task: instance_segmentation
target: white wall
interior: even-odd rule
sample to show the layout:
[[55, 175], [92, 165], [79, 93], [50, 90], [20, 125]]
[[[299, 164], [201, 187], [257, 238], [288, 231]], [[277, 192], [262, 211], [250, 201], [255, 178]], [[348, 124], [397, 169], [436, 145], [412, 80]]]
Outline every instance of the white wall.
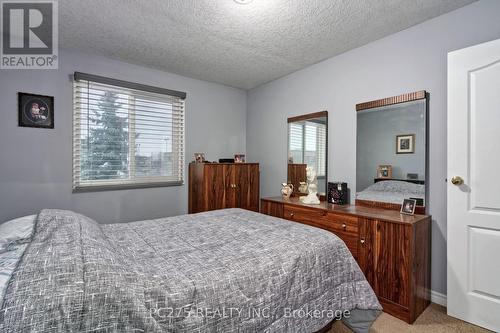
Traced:
[[500, 38], [500, 0], [483, 0], [452, 12], [312, 66], [251, 90], [248, 95], [247, 128], [247, 154], [249, 158], [261, 162], [261, 196], [279, 195], [280, 183], [286, 180], [286, 117], [324, 110], [329, 110], [329, 180], [340, 180], [348, 182], [350, 188], [355, 190], [356, 168], [356, 121], [355, 104], [363, 102], [425, 89], [430, 93], [429, 114], [430, 121], [429, 182], [430, 192], [428, 206], [433, 217], [432, 262], [432, 290], [446, 294], [446, 146], [447, 52], [494, 39]]
[[[111, 77], [124, 80], [187, 92], [186, 107], [186, 170], [194, 152], [205, 152], [208, 160], [215, 160], [222, 157], [231, 157], [236, 153], [245, 153], [246, 91], [212, 83], [188, 78], [101, 57], [60, 50], [59, 70], [0, 70], [0, 223], [8, 219], [38, 212], [41, 208], [55, 208], [70, 209], [87, 215], [101, 222], [121, 222], [187, 213], [187, 185], [174, 187], [72, 194], [72, 84], [69, 76], [75, 71]], [[17, 92], [24, 92], [55, 96], [55, 130], [18, 127], [17, 104]]]

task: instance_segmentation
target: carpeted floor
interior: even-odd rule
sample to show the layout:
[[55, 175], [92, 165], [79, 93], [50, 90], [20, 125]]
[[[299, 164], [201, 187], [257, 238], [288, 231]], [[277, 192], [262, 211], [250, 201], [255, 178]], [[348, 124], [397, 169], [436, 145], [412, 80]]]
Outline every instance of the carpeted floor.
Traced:
[[[466, 333], [483, 333], [491, 331], [476, 326], [446, 315], [446, 308], [436, 304], [431, 304], [414, 323], [412, 326], [390, 315], [383, 313], [379, 316], [371, 328], [369, 333], [418, 333], [422, 332], [439, 333], [453, 333], [457, 332]], [[328, 333], [351, 333], [353, 332], [340, 322], [336, 322]]]

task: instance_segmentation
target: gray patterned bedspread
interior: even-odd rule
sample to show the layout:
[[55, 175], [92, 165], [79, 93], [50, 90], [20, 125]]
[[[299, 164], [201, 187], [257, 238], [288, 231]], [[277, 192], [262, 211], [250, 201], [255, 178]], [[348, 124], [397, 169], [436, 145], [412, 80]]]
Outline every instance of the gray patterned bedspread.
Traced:
[[372, 290], [343, 242], [334, 235], [319, 229], [240, 209], [227, 209], [211, 212], [129, 223], [101, 225], [86, 217], [69, 211], [55, 210], [43, 210], [38, 217], [33, 238], [15, 270], [7, 288], [0, 313], [0, 332], [313, 332], [320, 329], [343, 310], [378, 312], [381, 308]]
[[400, 181], [384, 180], [371, 185], [361, 192], [356, 193], [356, 199], [385, 202], [398, 204], [402, 203], [403, 199], [418, 198], [425, 199], [425, 185], [415, 184], [403, 181]]

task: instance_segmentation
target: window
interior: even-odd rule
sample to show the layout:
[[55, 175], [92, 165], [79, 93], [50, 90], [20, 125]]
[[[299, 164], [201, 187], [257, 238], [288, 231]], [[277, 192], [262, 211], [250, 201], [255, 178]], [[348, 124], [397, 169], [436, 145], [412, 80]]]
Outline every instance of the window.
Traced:
[[184, 158], [184, 105], [185, 93], [158, 88], [81, 73], [74, 73], [74, 121], [73, 144], [73, 191], [177, 185], [183, 184]]
[[295, 163], [306, 164], [315, 168], [318, 178], [326, 175], [326, 125], [322, 123], [307, 121], [302, 122], [297, 122], [289, 123], [289, 158]]
[[289, 123], [289, 158], [295, 163], [299, 164], [303, 164], [303, 143], [304, 145], [303, 132], [304, 128], [303, 123]]

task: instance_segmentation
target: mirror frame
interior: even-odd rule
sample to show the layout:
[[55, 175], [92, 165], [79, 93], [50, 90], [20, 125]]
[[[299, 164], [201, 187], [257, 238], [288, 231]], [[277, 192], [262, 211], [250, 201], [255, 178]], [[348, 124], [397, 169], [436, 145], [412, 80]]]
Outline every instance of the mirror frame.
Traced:
[[[328, 110], [321, 111], [302, 115], [287, 118], [287, 147], [286, 149], [287, 153], [286, 158], [287, 183], [289, 179], [288, 170], [288, 152], [289, 148], [288, 135], [289, 135], [288, 131], [288, 124], [294, 122], [307, 120], [316, 118], [325, 117], [326, 119], [326, 144], [325, 151], [326, 149], [325, 164], [326, 162], [325, 168], [326, 172], [325, 177], [325, 193], [319, 195], [320, 201], [326, 201], [326, 196], [328, 185], [328, 126], [329, 128], [328, 119]], [[299, 196], [296, 192], [297, 189], [294, 188], [292, 196]]]
[[[421, 100], [425, 100], [425, 159], [425, 206], [416, 206], [415, 210], [415, 214], [426, 214], [428, 205], [429, 191], [429, 115], [429, 94], [424, 90], [404, 94], [367, 102], [356, 104], [356, 112], [363, 111], [363, 110], [387, 106]], [[395, 210], [399, 211], [401, 207], [401, 204], [388, 203], [388, 202], [375, 201], [361, 200], [355, 199], [355, 205]], [[356, 138], [357, 136], [357, 124], [356, 126]], [[356, 169], [357, 167], [357, 160], [356, 162]]]

